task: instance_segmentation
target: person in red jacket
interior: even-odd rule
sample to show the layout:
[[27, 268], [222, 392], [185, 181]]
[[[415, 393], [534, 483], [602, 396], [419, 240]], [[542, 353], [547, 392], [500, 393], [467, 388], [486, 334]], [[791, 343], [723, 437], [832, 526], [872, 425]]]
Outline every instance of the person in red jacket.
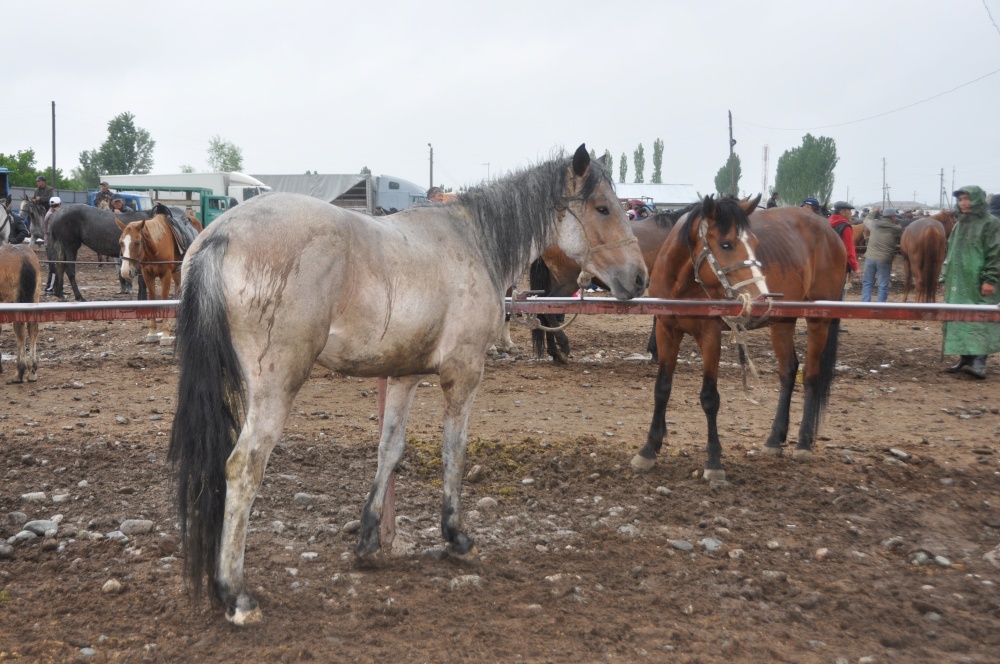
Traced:
[[859, 268], [852, 228], [850, 222], [854, 207], [845, 201], [839, 201], [834, 204], [834, 210], [829, 219], [831, 227], [838, 233], [845, 245], [847, 253], [847, 275], [845, 275], [845, 287], [844, 291], [846, 294], [846, 280], [851, 273], [857, 272]]

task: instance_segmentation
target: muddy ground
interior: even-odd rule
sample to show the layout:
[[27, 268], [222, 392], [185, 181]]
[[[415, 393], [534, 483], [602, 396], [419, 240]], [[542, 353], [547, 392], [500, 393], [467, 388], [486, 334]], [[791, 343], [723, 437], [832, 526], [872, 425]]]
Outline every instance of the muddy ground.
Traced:
[[[813, 463], [763, 457], [760, 452], [771, 424], [777, 385], [766, 332], [753, 333], [750, 348], [762, 376], [752, 404], [742, 392], [734, 348], [723, 352], [721, 430], [729, 482], [711, 486], [697, 476], [704, 462], [705, 421], [698, 402], [700, 358], [686, 341], [670, 405], [669, 446], [653, 471], [636, 476], [628, 465], [649, 427], [655, 371], [644, 352], [650, 319], [636, 316], [581, 316], [569, 331], [574, 352], [567, 368], [521, 354], [489, 361], [470, 424], [469, 468], [481, 466], [481, 478], [464, 486], [465, 524], [482, 554], [478, 566], [442, 559], [439, 533], [441, 397], [433, 376], [419, 389], [409, 422], [409, 443], [397, 482], [398, 535], [393, 555], [365, 565], [353, 560], [353, 528], [375, 472], [377, 437], [377, 384], [316, 369], [297, 399], [255, 505], [246, 557], [247, 579], [264, 612], [265, 622], [248, 630], [231, 627], [207, 601], [194, 604], [185, 591], [166, 454], [178, 370], [169, 349], [142, 344], [143, 322], [44, 323], [37, 383], [3, 386], [0, 416], [0, 535], [5, 541], [21, 532], [24, 520], [59, 519], [56, 534], [16, 543], [0, 563], [0, 661], [488, 661], [567, 662], [700, 661], [884, 662], [996, 661], [1000, 650], [1000, 572], [991, 553], [1000, 544], [1000, 365], [986, 381], [942, 374], [940, 325], [847, 320], [837, 377]], [[120, 299], [111, 269], [83, 266], [79, 277], [90, 299]], [[128, 519], [152, 521], [152, 531], [119, 538], [113, 533]], [[13, 338], [6, 326], [0, 345], [9, 357]], [[802, 408], [798, 392], [793, 404], [793, 432]], [[515, 327], [515, 341], [526, 348], [528, 332]]]

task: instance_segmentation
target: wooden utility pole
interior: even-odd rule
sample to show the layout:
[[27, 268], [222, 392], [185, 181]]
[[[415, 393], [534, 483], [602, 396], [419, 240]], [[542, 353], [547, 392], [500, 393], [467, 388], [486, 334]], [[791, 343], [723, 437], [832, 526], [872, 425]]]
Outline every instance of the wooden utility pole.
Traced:
[[728, 112], [729, 122], [729, 163], [730, 185], [730, 195], [735, 197], [737, 193], [736, 188], [734, 152], [733, 148], [737, 142], [733, 139], [732, 116], [731, 110]]
[[54, 101], [51, 102], [52, 112], [52, 186], [55, 190], [58, 186], [56, 178], [56, 128], [55, 105]]
[[433, 169], [433, 148], [431, 143], [427, 143], [430, 150], [430, 160], [429, 177], [430, 181], [429, 188], [434, 186]]

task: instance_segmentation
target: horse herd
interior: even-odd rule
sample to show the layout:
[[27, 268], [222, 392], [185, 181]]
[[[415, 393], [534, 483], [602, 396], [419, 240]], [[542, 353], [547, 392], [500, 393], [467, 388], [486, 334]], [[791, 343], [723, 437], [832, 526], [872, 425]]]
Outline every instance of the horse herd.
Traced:
[[[630, 223], [619, 203], [609, 174], [581, 145], [571, 157], [560, 157], [459, 195], [452, 203], [407, 209], [390, 217], [371, 217], [295, 194], [275, 193], [257, 197], [228, 211], [191, 242], [179, 271], [160, 268], [159, 277], [179, 283], [176, 354], [181, 372], [168, 454], [174, 468], [186, 574], [196, 598], [206, 586], [234, 625], [261, 621], [261, 611], [244, 582], [244, 550], [251, 507], [295, 398], [315, 364], [352, 376], [388, 377], [376, 475], [364, 507], [355, 555], [364, 559], [392, 545], [394, 507], [391, 481], [405, 447], [407, 414], [423, 374], [437, 373], [444, 396], [442, 533], [450, 555], [464, 561], [478, 556], [473, 540], [462, 530], [461, 501], [469, 416], [484, 370], [487, 342], [501, 332], [504, 293], [534, 258], [543, 257], [549, 295], [573, 293], [581, 269], [594, 276], [619, 300], [643, 296], [677, 299], [840, 300], [846, 274], [846, 250], [836, 231], [812, 213], [798, 208], [758, 209], [759, 199], [707, 198], [683, 210]], [[780, 397], [765, 451], [780, 456], [788, 439], [789, 409], [799, 363], [793, 341], [795, 318], [775, 316], [719, 319], [661, 315], [653, 323], [658, 365], [652, 419], [646, 443], [631, 462], [636, 472], [652, 468], [666, 435], [666, 415], [681, 339], [689, 333], [704, 356], [700, 401], [708, 423], [706, 479], [725, 479], [716, 420], [720, 405], [717, 383], [722, 331], [768, 326], [779, 369]], [[171, 243], [169, 209], [98, 223], [106, 212], [72, 205], [52, 219], [53, 257], [73, 262], [82, 243], [101, 253], [124, 256], [122, 275], [137, 261], [151, 286], [152, 268], [172, 265], [177, 256], [153, 250]], [[804, 408], [793, 459], [808, 459], [830, 391], [837, 351], [839, 320], [809, 317], [803, 378]], [[63, 270], [81, 301], [71, 262], [56, 264], [58, 294]], [[33, 300], [37, 301], [41, 283], [35, 259]]]

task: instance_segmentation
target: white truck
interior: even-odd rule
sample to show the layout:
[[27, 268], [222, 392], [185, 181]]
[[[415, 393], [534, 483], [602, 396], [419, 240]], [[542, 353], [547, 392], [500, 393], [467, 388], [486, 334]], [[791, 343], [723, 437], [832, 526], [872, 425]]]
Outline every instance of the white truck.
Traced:
[[[128, 175], [107, 175], [102, 177], [102, 181], [107, 181], [111, 189], [118, 187], [127, 187], [133, 192], [138, 187], [146, 186], [150, 190], [161, 188], [177, 193], [184, 188], [211, 190], [213, 195], [234, 199], [239, 204], [254, 196], [271, 191], [271, 188], [255, 178], [239, 172], [210, 172], [208, 173], [196, 173]], [[184, 195], [179, 195], [175, 197], [182, 200]]]

